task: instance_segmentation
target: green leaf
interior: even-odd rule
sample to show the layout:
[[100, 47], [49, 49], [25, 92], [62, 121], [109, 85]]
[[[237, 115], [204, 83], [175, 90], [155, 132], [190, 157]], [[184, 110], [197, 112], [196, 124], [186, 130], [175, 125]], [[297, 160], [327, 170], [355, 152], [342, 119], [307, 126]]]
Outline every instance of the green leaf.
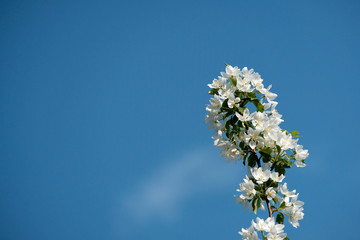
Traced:
[[279, 173], [280, 176], [282, 174], [285, 175], [285, 171], [284, 167], [280, 164], [276, 164], [278, 165], [275, 165], [275, 171]]
[[282, 240], [289, 240], [291, 239], [287, 237]]
[[247, 97], [251, 99], [249, 100], [257, 100], [257, 97], [255, 92], [249, 92], [248, 94], [247, 92]]
[[259, 197], [258, 200], [256, 204], [258, 205], [256, 205], [258, 209], [261, 205], [261, 199]]
[[232, 125], [235, 125], [238, 120], [238, 119], [235, 115], [233, 116], [232, 116], [230, 120], [229, 120]]
[[300, 133], [297, 131], [291, 131], [291, 134], [294, 135], [298, 135]]
[[243, 114], [243, 113], [246, 108], [247, 107], [239, 107], [238, 109], [241, 114]]
[[243, 150], [245, 150], [246, 146], [246, 144], [242, 141], [241, 143], [240, 141], [239, 147]]
[[227, 121], [225, 124], [225, 129], [230, 129], [230, 121]]
[[264, 148], [259, 151], [263, 159], [263, 162], [266, 163], [270, 161], [272, 156], [271, 157], [272, 149], [268, 147], [267, 147], [265, 148]]
[[212, 88], [208, 93], [212, 95], [217, 94], [218, 96], [218, 90], [220, 89], [216, 88]]
[[261, 201], [259, 197], [255, 197], [252, 202], [252, 205], [254, 213], [256, 214], [259, 207], [260, 207], [261, 203]]
[[271, 155], [272, 151], [272, 148], [268, 147], [264, 147], [266, 148], [263, 148], [259, 151], [266, 154]]
[[270, 162], [271, 158], [271, 156], [269, 155], [262, 155], [262, 159], [264, 163], [266, 163]]
[[228, 99], [225, 99], [223, 102], [222, 107], [224, 108], [228, 108], [228, 104], [226, 103], [228, 103]]
[[240, 105], [242, 106], [246, 106], [246, 104], [250, 101], [246, 100]]
[[236, 86], [237, 82], [237, 81], [236, 77], [232, 75], [229, 79], [230, 83], [234, 86]]
[[264, 111], [264, 107], [258, 99], [252, 101], [254, 105], [257, 109], [258, 112], [263, 112]]
[[291, 163], [287, 158], [288, 158], [290, 158], [286, 155], [285, 157], [288, 157], [286, 158], [282, 158], [281, 160], [283, 160], [281, 162], [283, 167], [286, 168], [290, 168], [292, 165], [292, 161]]
[[256, 215], [257, 210], [256, 203], [256, 201], [259, 199], [255, 198], [252, 200], [252, 204], [251, 202], [253, 210]]
[[257, 186], [254, 187], [255, 190], [259, 192], [263, 191], [262, 190], [262, 187], [261, 187], [257, 185]]
[[278, 187], [278, 183], [274, 181], [273, 181], [267, 186], [271, 187], [276, 188]]
[[228, 134], [228, 138], [231, 139], [233, 138], [234, 132], [233, 131]]
[[282, 209], [286, 208], [286, 206], [285, 202], [282, 202], [280, 206], [280, 209]]
[[256, 165], [256, 159], [254, 155], [255, 154], [250, 154], [250, 156], [248, 158], [248, 166], [253, 167], [257, 166]]
[[280, 224], [283, 224], [284, 220], [284, 215], [283, 214], [279, 212], [276, 218], [276, 222]]
[[242, 91], [236, 90], [234, 94], [235, 94], [235, 96], [240, 98], [241, 99], [242, 99], [243, 93], [241, 92]]
[[223, 117], [223, 120], [227, 118], [234, 113], [230, 112], [232, 111], [228, 111]]

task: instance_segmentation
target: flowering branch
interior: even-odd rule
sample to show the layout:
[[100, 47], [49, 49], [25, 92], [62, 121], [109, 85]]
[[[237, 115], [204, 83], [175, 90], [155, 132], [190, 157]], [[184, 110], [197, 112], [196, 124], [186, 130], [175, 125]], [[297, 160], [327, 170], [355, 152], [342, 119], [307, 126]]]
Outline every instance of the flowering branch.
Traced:
[[[286, 175], [286, 170], [294, 165], [298, 167], [305, 167], [305, 160], [309, 154], [302, 146], [298, 144], [299, 133], [295, 131], [289, 132], [279, 127], [282, 115], [277, 112], [276, 107], [278, 103], [274, 99], [278, 96], [270, 91], [271, 87], [265, 88], [260, 75], [251, 69], [234, 67], [227, 65], [225, 71], [209, 85], [210, 89], [209, 94], [213, 95], [206, 109], [208, 113], [205, 120], [209, 125], [210, 130], [215, 128], [214, 145], [221, 149], [221, 154], [229, 161], [243, 161], [244, 166], [247, 165], [249, 176], [246, 175], [244, 181], [237, 190], [239, 194], [235, 195], [236, 201], [257, 214], [258, 209], [265, 210], [265, 202], [269, 216], [266, 220], [257, 217], [256, 222], [252, 221], [251, 227], [238, 233], [246, 240], [257, 240], [259, 231], [264, 240], [275, 240], [289, 239], [284, 232], [284, 214], [288, 216], [288, 220], [294, 228], [299, 226], [298, 220], [303, 219], [303, 202], [297, 200], [296, 190], [289, 191], [286, 183], [281, 184]], [[277, 213], [276, 220], [273, 214]]]

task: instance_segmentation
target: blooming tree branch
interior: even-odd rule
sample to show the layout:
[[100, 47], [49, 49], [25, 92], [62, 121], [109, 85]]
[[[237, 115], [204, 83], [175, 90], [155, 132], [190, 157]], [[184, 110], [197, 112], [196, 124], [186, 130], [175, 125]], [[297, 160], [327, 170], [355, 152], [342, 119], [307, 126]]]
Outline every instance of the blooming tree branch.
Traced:
[[256, 221], [252, 220], [251, 226], [246, 229], [242, 228], [240, 234], [244, 240], [258, 240], [260, 235], [264, 240], [276, 240], [289, 239], [283, 229], [286, 215], [289, 222], [296, 229], [299, 225], [299, 220], [303, 219], [303, 202], [298, 200], [298, 195], [295, 190], [288, 190], [287, 183], [283, 183], [287, 169], [293, 166], [302, 167], [306, 165], [305, 160], [308, 156], [308, 150], [304, 150], [302, 146], [298, 144], [299, 133], [295, 131], [289, 132], [280, 128], [279, 124], [283, 121], [276, 109], [278, 103], [274, 100], [278, 96], [270, 91], [271, 85], [265, 89], [261, 76], [252, 69], [248, 70], [246, 67], [241, 70], [237, 67], [226, 65], [226, 70], [208, 86], [212, 89], [208, 93], [213, 95], [206, 109], [208, 113], [205, 120], [209, 125], [209, 129], [214, 129], [216, 133], [213, 137], [215, 146], [221, 149], [221, 154], [229, 161], [241, 161], [249, 170], [239, 187], [235, 202], [243, 205], [244, 209], [248, 208], [256, 214], [260, 209], [268, 212], [269, 217], [265, 220], [257, 217]]

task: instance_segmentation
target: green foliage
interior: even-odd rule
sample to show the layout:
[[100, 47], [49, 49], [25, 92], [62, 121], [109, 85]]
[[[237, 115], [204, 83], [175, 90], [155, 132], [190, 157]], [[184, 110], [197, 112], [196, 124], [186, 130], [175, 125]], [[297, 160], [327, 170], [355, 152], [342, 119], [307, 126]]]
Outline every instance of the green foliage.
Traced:
[[262, 149], [259, 152], [261, 155], [264, 163], [266, 163], [270, 161], [272, 156], [271, 157], [272, 149], [269, 147], [267, 147]]
[[253, 167], [257, 166], [256, 165], [256, 156], [255, 158], [254, 154], [250, 154], [250, 156], [248, 158], [248, 166]]
[[212, 88], [208, 93], [212, 95], [216, 95], [214, 94], [218, 95], [218, 93], [219, 89], [215, 88]]
[[237, 82], [237, 80], [235, 76], [231, 76], [229, 79], [230, 83], [234, 86], [236, 86]]
[[258, 209], [261, 205], [261, 200], [259, 196], [255, 196], [253, 200], [252, 201], [252, 205], [254, 213], [256, 214]]
[[276, 222], [280, 224], [283, 224], [284, 220], [284, 215], [283, 214], [279, 212], [276, 218]]
[[299, 135], [299, 132], [297, 131], [291, 131], [291, 133], [294, 137], [294, 135]]
[[264, 107], [258, 99], [254, 100], [252, 102], [257, 109], [258, 112], [264, 112]]
[[276, 188], [278, 187], [278, 182], [274, 181], [270, 179], [266, 182], [266, 186]]

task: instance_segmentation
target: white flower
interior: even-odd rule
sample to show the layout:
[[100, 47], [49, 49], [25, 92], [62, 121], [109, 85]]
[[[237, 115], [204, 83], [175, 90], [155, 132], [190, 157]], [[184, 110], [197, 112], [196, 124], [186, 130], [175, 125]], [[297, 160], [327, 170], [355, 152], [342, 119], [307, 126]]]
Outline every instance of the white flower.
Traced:
[[269, 85], [269, 87], [267, 89], [266, 93], [264, 93], [265, 96], [269, 102], [274, 100], [277, 96], [277, 94], [270, 92], [270, 90], [272, 86], [273, 85]]
[[255, 184], [246, 176], [246, 179], [244, 179], [244, 182], [240, 184], [240, 189], [237, 189], [238, 192], [245, 192], [239, 196], [241, 197], [250, 200], [255, 196], [256, 192], [255, 188]]
[[298, 201], [297, 199], [299, 194], [296, 194], [295, 196], [291, 198], [291, 201], [288, 196], [284, 199], [286, 206], [290, 207], [294, 207], [300, 209], [304, 204], [304, 202], [302, 201]]
[[230, 95], [233, 95], [236, 89], [229, 83], [226, 83], [223, 87], [218, 90], [219, 97], [224, 100], [228, 98], [229, 98]]
[[258, 218], [256, 218], [256, 222], [252, 221], [252, 225], [256, 230], [269, 233], [267, 236], [268, 239], [284, 239], [286, 236], [285, 232], [284, 234], [283, 231], [284, 225], [282, 224], [275, 224], [275, 219], [272, 217], [270, 217], [265, 220]]
[[274, 172], [272, 173], [271, 174], [271, 179], [277, 182], [282, 182], [285, 177], [284, 175], [280, 175], [280, 177], [278, 172]]
[[303, 150], [303, 146], [301, 145], [297, 145], [295, 148], [296, 153], [295, 155], [295, 159], [298, 160], [303, 160], [307, 158], [309, 154], [308, 155], [308, 150]]
[[286, 234], [284, 233], [275, 234], [270, 232], [267, 236], [266, 235], [267, 240], [284, 240], [282, 239], [286, 238]]
[[283, 228], [286, 227], [282, 224], [274, 224], [270, 229], [270, 231], [269, 232], [275, 235], [277, 235], [283, 232]]
[[260, 167], [256, 167], [256, 168], [250, 170], [252, 175], [255, 179], [258, 184], [262, 184], [270, 179], [271, 173], [269, 169], [264, 170]]
[[245, 143], [249, 144], [249, 145], [253, 150], [256, 146], [256, 142], [254, 142], [263, 138], [259, 136], [261, 132], [259, 130], [251, 128], [250, 127], [246, 133], [244, 133], [244, 139]]
[[256, 128], [264, 132], [265, 133], [269, 134], [270, 133], [274, 130], [278, 130], [279, 129], [278, 124], [280, 124], [276, 121], [277, 119], [275, 118], [267, 118], [260, 122], [256, 125]]
[[250, 114], [250, 113], [248, 108], [246, 108], [243, 112], [243, 114], [242, 115], [237, 112], [235, 113], [238, 119], [243, 122], [247, 121], [251, 121], [252, 119], [252, 115], [254, 114]]
[[290, 191], [287, 189], [287, 183], [284, 183], [281, 187], [280, 185], [280, 190], [283, 195], [287, 197], [295, 197], [296, 190]]
[[246, 229], [242, 228], [242, 231], [238, 233], [241, 235], [242, 235], [243, 238], [241, 239], [246, 240], [259, 240], [257, 233], [254, 229], [252, 225], [250, 228]]
[[274, 197], [275, 199], [277, 195], [275, 191], [272, 187], [271, 187], [267, 189], [266, 192], [267, 199], [270, 201], [274, 199]]
[[298, 144], [295, 148], [296, 153], [295, 156], [295, 162], [294, 162], [297, 167], [304, 167], [307, 165], [302, 161], [304, 160], [309, 156], [308, 151], [309, 150], [303, 150], [303, 146], [299, 145]]
[[259, 112], [255, 112], [253, 116], [253, 119], [252, 124], [255, 126], [262, 125], [263, 121], [265, 121], [267, 116], [266, 115], [263, 111], [263, 113]]
[[268, 232], [270, 229], [268, 225], [268, 222], [267, 222], [262, 219], [258, 217], [257, 217], [255, 223], [252, 219], [252, 227], [253, 225], [256, 229], [256, 230], [260, 231], [264, 231]]
[[304, 167], [307, 165], [302, 161], [304, 160], [298, 161], [300, 160], [295, 160], [294, 163], [297, 167]]
[[217, 148], [221, 148], [225, 146], [228, 142], [228, 140], [223, 137], [222, 136], [222, 131], [220, 130], [219, 129], [213, 137], [212, 137], [214, 140], [214, 146], [219, 147]]
[[268, 227], [267, 232], [268, 232], [273, 228], [275, 227], [275, 219], [272, 217], [270, 217], [265, 220], [267, 221], [265, 221]]
[[209, 129], [214, 129], [219, 130], [222, 128], [224, 128], [224, 123], [219, 121], [223, 118], [222, 117], [219, 113], [220, 113], [220, 109], [222, 105], [222, 101], [218, 95], [215, 95], [214, 97], [210, 99], [210, 105], [207, 105], [206, 109], [208, 112], [207, 116], [206, 114], [205, 122], [209, 124]]
[[239, 104], [238, 103], [240, 102], [240, 98], [239, 97], [235, 97], [234, 94], [230, 94], [228, 98], [228, 102], [227, 103], [229, 108], [232, 108], [236, 106], [236, 108]]
[[221, 75], [226, 78], [231, 78], [229, 77], [234, 76], [236, 77], [240, 75], [240, 70], [237, 66], [233, 67], [229, 65], [227, 65], [225, 71], [226, 72], [221, 72]]
[[236, 195], [234, 196], [239, 198], [236, 198], [235, 202], [236, 204], [239, 203], [243, 205], [243, 207], [244, 211], [249, 204], [248, 200], [241, 194], [242, 195]]
[[304, 209], [300, 208], [301, 209], [297, 208], [290, 208], [292, 209], [288, 212], [289, 216], [289, 221], [292, 225], [293, 227], [297, 228], [299, 225], [298, 221], [302, 219], [303, 219], [304, 215], [305, 214], [301, 211]]
[[291, 134], [286, 135], [286, 134], [287, 133], [279, 131], [281, 132], [278, 132], [276, 141], [277, 145], [279, 145], [280, 146], [282, 150], [286, 150], [294, 148], [294, 141]]
[[209, 84], [207, 85], [211, 88], [219, 89], [217, 88], [223, 88], [225, 86], [226, 82], [226, 78], [222, 77], [219, 76], [218, 79], [214, 79], [212, 83], [213, 84]]
[[244, 67], [241, 72], [240, 75], [245, 83], [250, 83], [255, 87], [260, 84], [261, 84], [263, 80], [261, 78], [259, 74], [253, 71], [255, 70], [252, 69], [248, 70], [248, 68], [246, 67]]
[[227, 161], [229, 162], [233, 160], [237, 160], [237, 157], [242, 155], [242, 152], [239, 150], [237, 145], [232, 142], [228, 141], [226, 141], [222, 146], [221, 155], [226, 158]]

